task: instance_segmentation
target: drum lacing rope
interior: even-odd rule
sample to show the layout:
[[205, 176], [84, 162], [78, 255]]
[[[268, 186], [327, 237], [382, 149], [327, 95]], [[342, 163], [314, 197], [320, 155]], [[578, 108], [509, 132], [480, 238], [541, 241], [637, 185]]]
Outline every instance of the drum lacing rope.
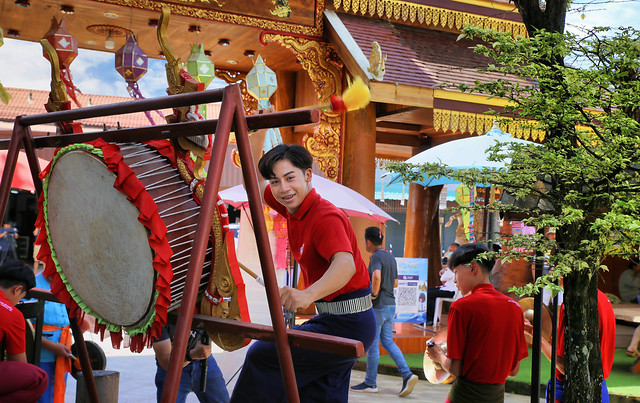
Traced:
[[[172, 259], [170, 260], [174, 261], [173, 257], [177, 258], [174, 260], [179, 260], [178, 258], [182, 256], [183, 254], [188, 253], [187, 257], [188, 256], [190, 256], [191, 251], [189, 250], [185, 250], [180, 252], [179, 252], [173, 255]], [[207, 253], [212, 250], [212, 248], [208, 248], [207, 251]]]
[[[162, 197], [162, 199], [159, 198], [155, 200], [156, 204], [164, 203], [172, 200], [184, 198], [184, 194], [178, 194], [177, 196], [171, 197]], [[179, 204], [178, 206], [182, 205], [191, 201], [192, 200], [188, 199], [184, 202]], [[171, 193], [181, 192], [182, 189], [179, 189], [175, 191], [167, 194], [168, 195], [173, 194]]]
[[[173, 209], [180, 207], [185, 204], [189, 203], [193, 200], [189, 199], [186, 199], [182, 202], [174, 206], [170, 206], [164, 210], [163, 211], [159, 211], [159, 213], [162, 217], [162, 214], [167, 212]], [[164, 196], [160, 197], [160, 198], [156, 199], [156, 204], [161, 203], [163, 203], [165, 200]], [[179, 189], [173, 192], [167, 194], [169, 195], [180, 191], [183, 189]], [[167, 200], [172, 200], [176, 197], [172, 197]]]
[[[146, 159], [135, 162], [130, 164], [126, 161], [127, 159], [131, 159], [136, 156], [134, 152], [125, 156], [123, 156], [129, 167], [133, 168], [134, 167], [138, 167], [151, 164], [157, 162], [162, 162], [167, 161], [165, 157], [161, 155], [156, 155]], [[161, 167], [162, 168], [166, 167], [166, 165], [162, 164]], [[148, 150], [144, 150], [145, 153], [149, 152]]]
[[[175, 280], [171, 282], [172, 286], [174, 284], [182, 284], [182, 278]], [[175, 290], [174, 291], [174, 295], [183, 295], [178, 293], [185, 291], [182, 289], [177, 289]], [[206, 279], [209, 273], [208, 272], [201, 274], [201, 280]], [[203, 269], [206, 268], [211, 265], [210, 263], [207, 263], [203, 264]], [[204, 284], [200, 284], [200, 286], [204, 286]]]
[[[178, 211], [171, 213], [165, 213], [164, 211], [160, 213], [160, 217], [164, 218], [165, 217], [169, 217], [180, 214], [185, 213], [191, 211], [200, 210], [200, 206], [196, 206], [189, 209], [181, 210], [183, 211]], [[172, 209], [167, 209], [167, 211], [170, 210]]]
[[190, 237], [195, 234], [195, 231], [191, 231], [191, 232], [185, 234], [178, 237], [174, 239], [174, 241], [178, 241], [184, 238]]
[[[184, 290], [180, 288], [173, 288], [172, 286], [171, 296], [172, 294], [172, 305], [173, 303], [173, 299], [178, 297], [182, 297], [184, 294]], [[182, 283], [182, 278], [171, 282], [171, 285], [181, 285]], [[206, 280], [208, 277], [209, 273], [208, 271], [202, 275], [201, 276], [200, 280]], [[199, 287], [202, 287], [206, 289], [206, 284], [200, 284]], [[203, 269], [206, 266], [210, 266], [210, 264], [208, 265], [203, 265]], [[186, 271], [183, 272], [186, 273]]]
[[189, 216], [175, 222], [169, 225], [167, 225], [167, 229], [169, 229], [169, 227], [173, 227], [182, 222], [198, 216], [199, 214], [199, 213], [197, 214], [193, 214]]
[[170, 230], [167, 231], [167, 234], [173, 233], [179, 231], [190, 228], [193, 228], [197, 226], [197, 223], [196, 223], [182, 227], [177, 228]]
[[[175, 185], [180, 185], [183, 183], [182, 178], [178, 175], [174, 175], [172, 176], [168, 176], [163, 179], [153, 183], [150, 183], [144, 188], [149, 189], [155, 189], [168, 186]], [[159, 172], [151, 175], [141, 175], [137, 178], [143, 178], [163, 174], [167, 172]]]
[[[189, 262], [188, 261], [179, 265], [174, 266], [174, 275], [177, 274], [178, 274], [183, 272], [187, 270], [179, 270], [177, 269], [181, 269], [188, 265]], [[211, 265], [211, 262], [209, 261], [205, 261], [205, 262], [203, 265], [203, 269], [206, 267]], [[208, 253], [212, 251], [212, 249], [210, 249], [209, 248]]]

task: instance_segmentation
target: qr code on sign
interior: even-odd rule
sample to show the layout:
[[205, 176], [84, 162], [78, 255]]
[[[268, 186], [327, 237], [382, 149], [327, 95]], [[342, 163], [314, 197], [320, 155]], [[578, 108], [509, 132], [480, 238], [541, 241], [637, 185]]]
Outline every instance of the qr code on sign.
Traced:
[[396, 288], [396, 306], [415, 306], [417, 302], [418, 298], [418, 291], [419, 291], [417, 287], [404, 287], [400, 286]]

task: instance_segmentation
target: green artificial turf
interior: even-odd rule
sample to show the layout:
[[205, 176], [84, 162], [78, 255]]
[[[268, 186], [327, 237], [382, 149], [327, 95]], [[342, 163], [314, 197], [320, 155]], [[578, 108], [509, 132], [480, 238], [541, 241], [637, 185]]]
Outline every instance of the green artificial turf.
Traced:
[[[640, 397], [640, 374], [631, 373], [630, 368], [636, 358], [626, 356], [624, 349], [620, 350], [616, 350], [613, 367], [610, 375], [607, 380], [607, 384], [610, 394], [629, 396]], [[529, 348], [529, 356], [521, 361], [519, 373], [513, 378], [509, 378], [514, 381], [529, 384], [531, 377], [531, 351]], [[405, 358], [410, 368], [422, 368], [424, 354], [415, 353], [411, 354], [405, 354]], [[546, 384], [550, 376], [550, 362], [542, 355], [540, 379], [541, 384]], [[396, 366], [390, 356], [385, 354], [380, 356], [379, 365]], [[359, 361], [366, 361], [366, 357], [362, 357]]]

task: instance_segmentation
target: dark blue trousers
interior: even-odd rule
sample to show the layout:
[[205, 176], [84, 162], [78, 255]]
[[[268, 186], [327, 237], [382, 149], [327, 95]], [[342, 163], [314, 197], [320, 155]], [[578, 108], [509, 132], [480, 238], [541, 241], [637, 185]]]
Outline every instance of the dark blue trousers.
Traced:
[[[323, 352], [292, 347], [291, 350], [299, 396], [302, 403], [311, 402], [347, 402], [351, 370], [357, 359], [353, 357], [342, 356]], [[231, 403], [262, 402], [287, 402], [275, 344], [270, 342], [256, 341], [248, 350], [244, 365], [231, 397]], [[366, 352], [371, 345], [375, 336], [376, 324], [373, 308], [357, 314], [337, 315], [321, 314], [300, 325], [293, 327], [295, 329], [349, 338], [362, 341]], [[340, 296], [342, 300], [355, 298], [370, 292], [370, 290], [361, 290]]]

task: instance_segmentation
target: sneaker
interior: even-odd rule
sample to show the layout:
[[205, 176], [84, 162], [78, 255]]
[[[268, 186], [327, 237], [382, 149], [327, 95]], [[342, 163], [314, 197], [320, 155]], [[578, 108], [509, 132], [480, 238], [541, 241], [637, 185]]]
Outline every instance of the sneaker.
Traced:
[[403, 385], [401, 390], [398, 395], [400, 397], [404, 397], [409, 395], [413, 390], [418, 380], [419, 379], [417, 375], [413, 374], [411, 374], [411, 375], [405, 378], [403, 378]]
[[363, 382], [359, 384], [351, 387], [351, 390], [358, 392], [378, 393], [378, 389], [376, 385], [372, 385], [374, 386], [369, 385], [364, 382]]

